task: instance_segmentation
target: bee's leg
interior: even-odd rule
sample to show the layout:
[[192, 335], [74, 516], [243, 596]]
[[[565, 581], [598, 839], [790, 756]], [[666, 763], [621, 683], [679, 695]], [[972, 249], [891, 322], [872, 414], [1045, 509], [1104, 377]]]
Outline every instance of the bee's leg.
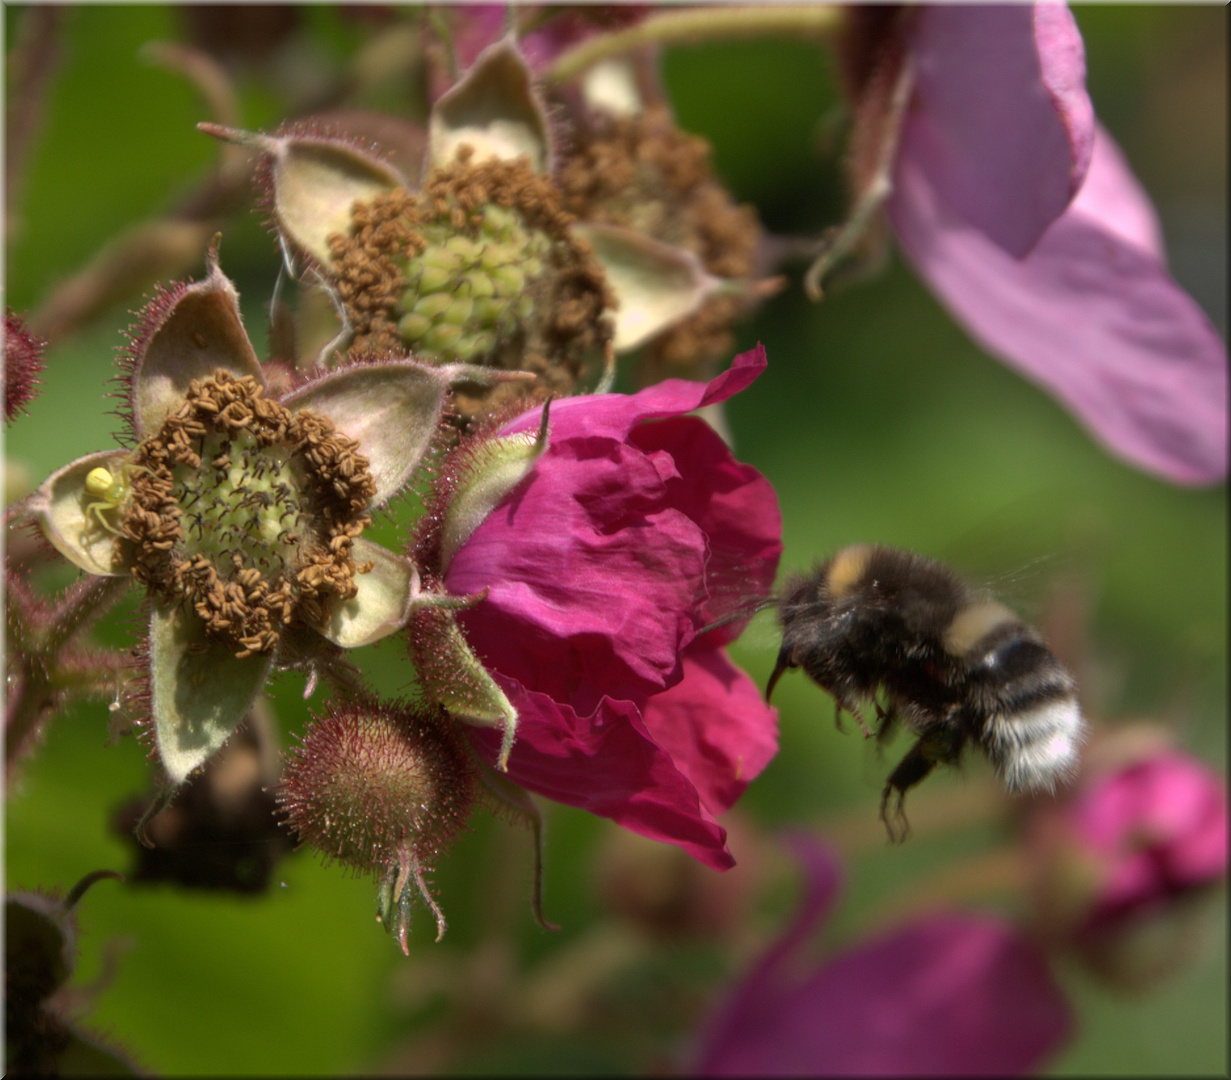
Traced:
[[835, 704], [835, 726], [839, 732], [845, 733], [845, 728], [842, 722], [842, 714], [846, 713], [853, 716], [865, 738], [870, 737], [870, 732], [859, 708], [852, 700], [848, 699], [836, 692], [831, 690]]
[[791, 651], [784, 646], [780, 651], [775, 667], [768, 681], [765, 693], [766, 702], [770, 700], [775, 686], [778, 680], [785, 671], [798, 666], [794, 661]]
[[[902, 843], [909, 833], [909, 824], [904, 813], [904, 798], [906, 792], [927, 777], [937, 763], [925, 739], [919, 739], [889, 776], [883, 791], [880, 815], [892, 843]], [[891, 816], [889, 808], [890, 799], [896, 791], [897, 797]]]

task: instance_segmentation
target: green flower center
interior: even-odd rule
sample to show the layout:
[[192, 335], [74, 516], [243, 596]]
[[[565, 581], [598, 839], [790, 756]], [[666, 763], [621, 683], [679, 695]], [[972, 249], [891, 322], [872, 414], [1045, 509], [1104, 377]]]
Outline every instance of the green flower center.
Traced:
[[[530, 371], [540, 377], [532, 392], [541, 397], [573, 393], [578, 381], [602, 370], [615, 331], [608, 313], [616, 302], [591, 248], [572, 234], [573, 216], [561, 209], [559, 195], [549, 179], [534, 172], [525, 160], [473, 162], [465, 146], [452, 164], [433, 170], [420, 193], [397, 189], [353, 206], [350, 235], [330, 237], [336, 288], [355, 334], [352, 348], [362, 351], [411, 350], [420, 358], [441, 363], [465, 362], [506, 370]], [[472, 403], [457, 397], [454, 404], [463, 415], [491, 409], [495, 399], [485, 396]], [[495, 393], [525, 393], [524, 388], [503, 383]]]
[[244, 567], [258, 569], [263, 575], [283, 572], [288, 564], [296, 564], [303, 537], [310, 532], [312, 522], [291, 463], [293, 455], [285, 445], [260, 446], [257, 437], [242, 431], [229, 438], [215, 432], [202, 439], [201, 468], [177, 467], [174, 471], [174, 496], [181, 509], [184, 534], [182, 550], [187, 559], [200, 554], [217, 563], [238, 555]]
[[428, 246], [406, 263], [402, 274], [408, 286], [397, 303], [401, 341], [414, 350], [430, 352], [450, 361], [475, 362], [494, 352], [499, 342], [511, 340], [518, 326], [532, 315], [534, 302], [529, 290], [541, 276], [553, 241], [544, 231], [527, 227], [520, 213], [487, 203], [469, 217], [474, 235], [458, 235], [447, 220], [420, 226], [418, 233]]

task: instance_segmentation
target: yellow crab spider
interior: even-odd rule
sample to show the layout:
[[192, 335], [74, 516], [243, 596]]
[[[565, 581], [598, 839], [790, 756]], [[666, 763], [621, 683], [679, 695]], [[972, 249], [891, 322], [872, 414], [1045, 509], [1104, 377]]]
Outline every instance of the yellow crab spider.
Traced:
[[98, 466], [90, 470], [85, 479], [84, 485], [86, 494], [95, 498], [85, 506], [85, 515], [88, 526], [91, 513], [103, 528], [116, 535], [121, 535], [121, 531], [108, 521], [104, 515], [119, 509], [128, 493], [130, 475], [136, 471], [150, 471], [142, 466], [124, 465], [117, 474], [105, 467]]

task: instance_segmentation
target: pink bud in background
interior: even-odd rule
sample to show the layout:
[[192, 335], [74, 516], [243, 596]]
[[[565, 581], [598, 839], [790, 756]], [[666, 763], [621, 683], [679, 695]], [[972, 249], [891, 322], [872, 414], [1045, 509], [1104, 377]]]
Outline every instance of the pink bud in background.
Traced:
[[1159, 745], [1092, 773], [1068, 801], [1039, 807], [1030, 825], [1039, 913], [1047, 932], [1111, 981], [1132, 986], [1152, 982], [1190, 958], [1199, 932], [1200, 901], [1225, 879], [1227, 866], [1227, 802], [1224, 780], [1207, 765], [1176, 749]]

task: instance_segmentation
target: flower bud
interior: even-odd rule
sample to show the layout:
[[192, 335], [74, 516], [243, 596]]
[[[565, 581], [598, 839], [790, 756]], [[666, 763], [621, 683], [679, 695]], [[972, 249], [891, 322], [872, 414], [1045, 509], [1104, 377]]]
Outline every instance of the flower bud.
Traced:
[[1048, 934], [1074, 950], [1092, 969], [1117, 984], [1136, 986], [1157, 980], [1190, 955], [1199, 929], [1200, 900], [1225, 878], [1227, 862], [1227, 808], [1224, 782], [1204, 764], [1156, 740], [1093, 770], [1070, 800], [1039, 808], [1031, 824], [1037, 903]]
[[359, 871], [383, 878], [380, 895], [381, 917], [405, 951], [412, 883], [437, 917], [439, 941], [445, 922], [427, 887], [424, 875], [465, 825], [476, 794], [474, 768], [469, 753], [449, 719], [425, 707], [361, 698], [333, 706], [310, 726], [298, 747], [291, 752], [277, 796], [280, 813], [300, 839], [318, 849], [330, 861], [335, 859]]

